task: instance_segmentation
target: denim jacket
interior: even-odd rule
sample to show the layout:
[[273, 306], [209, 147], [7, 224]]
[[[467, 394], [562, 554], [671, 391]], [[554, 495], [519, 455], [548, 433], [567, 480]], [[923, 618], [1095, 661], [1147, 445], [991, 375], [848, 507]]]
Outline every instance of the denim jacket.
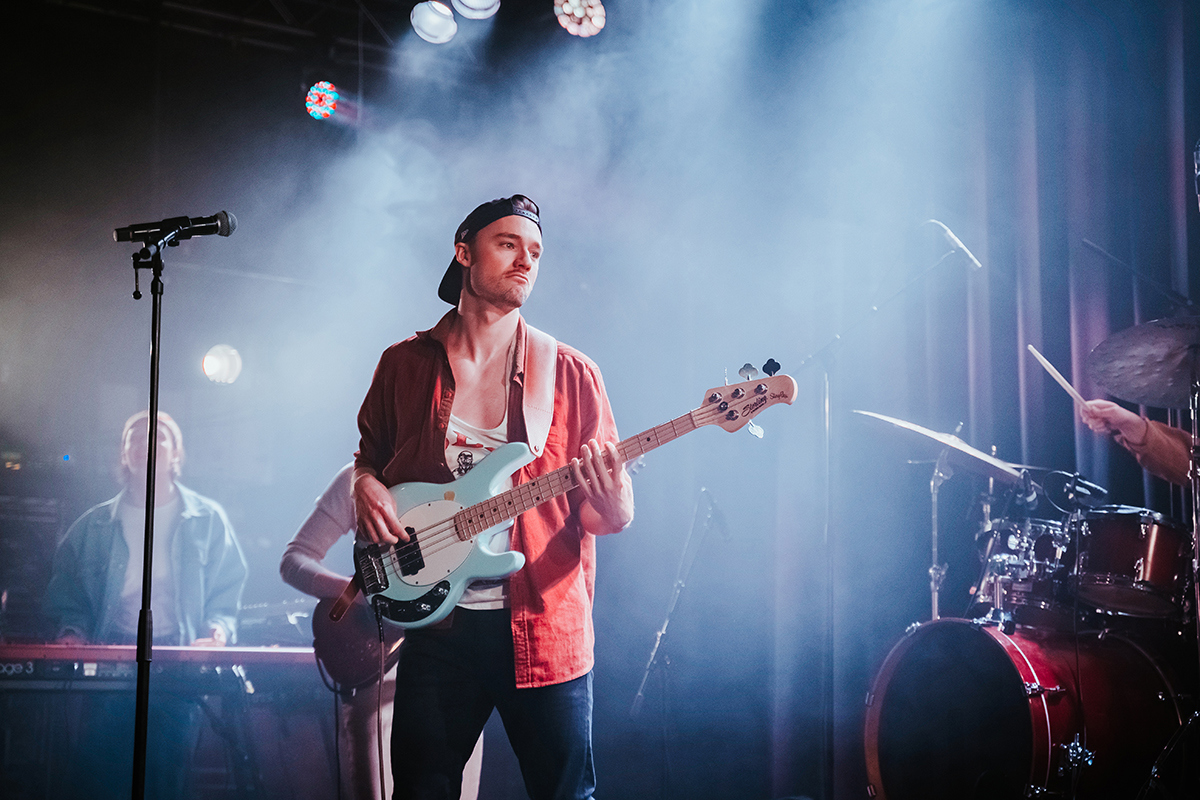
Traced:
[[[219, 504], [176, 483], [181, 500], [181, 517], [171, 548], [176, 594], [177, 637], [158, 630], [155, 639], [185, 645], [208, 635], [215, 624], [225, 629], [229, 644], [235, 643], [237, 616], [248, 571], [246, 561], [226, 513]], [[120, 643], [121, 635], [113, 629], [114, 610], [119, 601], [130, 556], [117, 512], [123, 494], [92, 508], [73, 523], [57, 549], [43, 607], [59, 636], [72, 631], [97, 644]]]

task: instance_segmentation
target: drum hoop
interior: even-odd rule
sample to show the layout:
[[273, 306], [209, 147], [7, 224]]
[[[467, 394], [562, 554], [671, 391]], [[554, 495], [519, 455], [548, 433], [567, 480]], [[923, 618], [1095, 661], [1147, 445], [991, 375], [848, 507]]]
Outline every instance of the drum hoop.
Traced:
[[[1028, 698], [1032, 736], [1032, 747], [1030, 768], [1029, 785], [1046, 789], [1049, 782], [1053, 752], [1053, 733], [1046, 693], [1042, 692], [1035, 697]], [[997, 627], [987, 626], [984, 630], [1004, 649], [1024, 683], [1048, 686], [1038, 674], [1036, 667], [1014, 639]], [[1040, 705], [1040, 726], [1033, 710]], [[1013, 654], [1020, 655], [1020, 660], [1015, 659]], [[1021, 664], [1025, 665], [1025, 670], [1021, 670]], [[1037, 780], [1040, 772], [1040, 781]]]
[[1182, 531], [1184, 527], [1166, 514], [1147, 508], [1119, 505], [1109, 505], [1087, 510], [1083, 515], [1083, 522], [1094, 519], [1129, 517], [1137, 517], [1144, 525], [1148, 522], [1159, 525], [1163, 525]]
[[[878, 745], [882, 698], [878, 693], [889, 684], [904, 657], [908, 653], [920, 632], [938, 625], [967, 625], [986, 634], [993, 643], [1002, 650], [1023, 682], [1043, 685], [1033, 665], [1014, 640], [994, 626], [978, 624], [971, 620], [956, 618], [941, 618], [910, 627], [901, 640], [895, 644], [886, 657], [866, 699], [867, 708], [864, 726], [864, 746], [866, 759], [868, 786], [874, 790], [874, 797], [886, 799], [881, 771]], [[1029, 786], [1046, 788], [1049, 781], [1052, 761], [1053, 739], [1049, 709], [1043, 692], [1039, 697], [1027, 699], [1030, 711], [1031, 745]], [[1043, 726], [1039, 728], [1034, 711], [1036, 703], [1040, 705]], [[1013, 650], [1021, 656], [1019, 660], [1012, 657]], [[1035, 778], [1040, 773], [1040, 784]]]

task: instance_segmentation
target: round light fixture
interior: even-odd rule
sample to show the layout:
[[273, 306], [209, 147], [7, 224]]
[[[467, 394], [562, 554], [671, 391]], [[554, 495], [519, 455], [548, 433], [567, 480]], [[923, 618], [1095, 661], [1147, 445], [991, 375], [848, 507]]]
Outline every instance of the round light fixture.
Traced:
[[242, 369], [242, 360], [237, 350], [228, 345], [218, 344], [209, 349], [202, 361], [202, 368], [206, 376], [215, 383], [230, 384], [236, 380]]
[[499, 9], [502, 0], [451, 0], [454, 11], [468, 19], [483, 19], [493, 16]]
[[450, 41], [457, 31], [457, 25], [452, 10], [443, 3], [436, 0], [428, 0], [417, 4], [409, 15], [414, 30], [421, 38], [431, 43], [440, 44]]

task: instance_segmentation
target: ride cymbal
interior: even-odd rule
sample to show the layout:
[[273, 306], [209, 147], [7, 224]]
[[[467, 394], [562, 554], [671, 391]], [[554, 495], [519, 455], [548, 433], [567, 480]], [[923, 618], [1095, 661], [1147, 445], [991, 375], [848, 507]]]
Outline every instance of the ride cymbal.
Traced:
[[1155, 320], [1114, 333], [1094, 348], [1087, 357], [1087, 366], [1091, 376], [1115, 397], [1136, 404], [1162, 408], [1185, 408], [1189, 407], [1190, 389], [1193, 372], [1200, 363], [1196, 360], [1200, 350], [1200, 317], [1182, 317]]

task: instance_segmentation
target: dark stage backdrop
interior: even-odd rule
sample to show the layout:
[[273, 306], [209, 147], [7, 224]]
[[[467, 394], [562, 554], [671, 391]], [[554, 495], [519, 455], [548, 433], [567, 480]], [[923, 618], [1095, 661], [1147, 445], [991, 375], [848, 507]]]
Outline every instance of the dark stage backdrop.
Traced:
[[[961, 92], [946, 91], [940, 119], [950, 156], [914, 200], [925, 216], [948, 221], [985, 265], [981, 272], [946, 263], [878, 314], [861, 314], [861, 295], [846, 285], [841, 328], [864, 331], [861, 345], [845, 345], [834, 370], [835, 511], [832, 523], [836, 797], [865, 797], [862, 743], [864, 696], [887, 653], [910, 623], [930, 620], [930, 481], [936, 449], [919, 449], [881, 424], [847, 413], [863, 407], [949, 433], [962, 423], [962, 437], [985, 453], [994, 445], [1002, 459], [1043, 469], [1075, 471], [1109, 488], [1109, 500], [1189, 518], [1180, 492], [1142, 472], [1130, 456], [1108, 439], [1093, 435], [1074, 415], [1071, 400], [1025, 350], [1032, 343], [1089, 398], [1110, 396], [1087, 372], [1086, 355], [1111, 333], [1151, 319], [1189, 313], [1166, 297], [1168, 291], [1187, 296], [1197, 274], [1200, 236], [1190, 154], [1200, 129], [1200, 17], [1189, 3], [991, 3], [974, 28], [961, 31], [972, 54]], [[979, 570], [975, 540], [986, 481], [960, 468], [941, 491], [941, 559], [950, 566], [941, 595], [941, 616], [962, 617]], [[810, 686], [822, 654], [805, 649], [811, 638], [797, 648], [808, 653], [807, 670], [796, 669], [794, 686]], [[804, 606], [820, 604], [811, 587], [797, 583], [791, 599]], [[788, 511], [814, 520], [813, 506], [794, 505]], [[1167, 422], [1166, 410], [1142, 408], [1142, 412]], [[819, 555], [811, 550], [796, 561], [812, 565]], [[1036, 516], [1056, 516], [1043, 499]], [[937, 257], [931, 253], [910, 260], [914, 267]], [[796, 694], [801, 715], [812, 712]]]
[[[202, 23], [155, 26], [153, 2], [23, 3], [5, 59], [10, 100], [0, 122], [0, 460], [22, 466], [3, 470], [0, 493], [49, 512], [3, 517], [4, 551], [33, 553], [22, 586], [44, 580], [48, 533], [117, 491], [112, 472], [121, 422], [146, 402], [150, 299], [134, 301], [128, 246], [112, 244], [111, 229], [131, 222], [231, 210], [242, 224], [230, 239], [198, 239], [168, 252], [161, 405], [182, 423], [189, 455], [183, 482], [226, 505], [252, 565], [246, 596], [255, 644], [290, 635], [278, 619], [300, 598], [277, 578], [281, 549], [356, 442], [354, 416], [382, 348], [435, 321], [445, 308], [434, 296], [455, 224], [478, 202], [520, 190], [543, 205], [547, 250], [528, 318], [600, 363], [624, 436], [684, 413], [744, 364], [777, 359], [799, 382], [797, 403], [763, 414], [764, 439], [704, 429], [649, 456], [636, 478], [637, 518], [630, 531], [598, 543], [596, 729], [602, 797], [617, 798], [864, 797], [863, 699], [882, 661], [910, 623], [929, 619], [930, 448], [852, 410], [876, 411], [961, 437], [1007, 461], [1079, 473], [1109, 487], [1113, 500], [1184, 516], [1180, 502], [1122, 451], [1078, 425], [1069, 399], [1025, 352], [1033, 343], [1088, 396], [1105, 395], [1085, 371], [1086, 354], [1112, 332], [1176, 311], [1137, 272], [1186, 296], [1200, 241], [1189, 154], [1200, 131], [1200, 18], [1193, 2], [861, 0], [611, 0], [606, 32], [588, 42], [565, 37], [540, 2], [507, 0], [491, 27], [470, 27], [441, 50], [394, 29], [395, 52], [364, 64], [323, 39], [283, 50], [250, 37], [205, 37]], [[941, 490], [942, 615], [962, 615], [979, 566], [975, 546], [981, 478], [960, 467]], [[362, 112], [359, 126], [315, 122], [302, 113], [303, 92], [317, 79], [334, 79]], [[210, 384], [197, 369], [205, 350], [220, 341], [240, 350], [246, 371], [232, 387]], [[636, 719], [629, 711], [684, 560], [693, 563]], [[496, 735], [485, 775], [486, 798], [522, 797], [519, 778]], [[984, 264], [978, 272], [949, 248], [928, 219], [945, 222]], [[703, 488], [719, 504], [725, 526], [693, 524]], [[825, 380], [829, 380], [829, 456], [825, 459]], [[222, 7], [235, 18], [266, 4]]]

